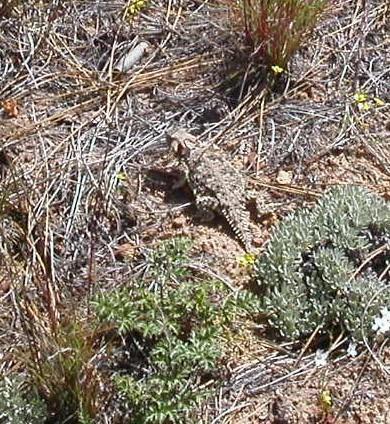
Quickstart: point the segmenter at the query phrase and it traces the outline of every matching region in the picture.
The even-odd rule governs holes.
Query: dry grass
[[[181,217],[182,200],[170,196],[162,176],[170,164],[166,156],[165,131],[180,124],[209,143],[221,144],[259,185],[285,206],[316,196],[331,184],[357,182],[390,197],[389,48],[389,6],[385,0],[335,2],[314,33],[310,43],[300,48],[276,87],[270,92],[255,62],[243,51],[243,34],[235,30],[228,7],[219,1],[194,1],[152,0],[134,20],[122,19],[129,2],[63,1],[0,2],[0,215],[0,320],[3,330],[0,340],[1,370],[4,374],[23,370],[24,364],[14,353],[35,349],[40,330],[54,335],[72,309],[86,321],[94,319],[88,304],[93,293],[126,283],[134,272],[117,253],[120,246],[128,246],[128,251],[179,232],[200,240],[198,247],[209,267],[227,270],[237,286],[246,278],[233,265],[235,258],[219,248],[221,241],[230,247],[230,239],[209,229],[174,221]],[[335,408],[347,421],[360,414],[362,422],[371,422],[364,408],[351,413],[360,380],[356,376],[359,359],[353,361],[346,355],[318,368],[312,354],[306,352],[298,365],[295,351],[247,336],[248,347],[238,354],[231,369],[232,378],[215,404],[208,407],[204,422],[266,422],[272,418],[267,408],[275,399],[275,391],[281,386],[282,396],[291,389],[303,394],[318,371],[325,376],[340,362],[349,371],[337,387],[357,381],[348,396],[342,389]],[[151,43],[146,54],[130,73],[123,76],[112,71],[117,60],[140,41]],[[380,391],[387,375],[370,365],[362,370],[378,379],[378,399],[386,403]],[[373,347],[384,368],[389,372],[387,344]],[[353,95],[367,92],[370,109],[360,107]],[[264,420],[257,418],[258,402],[263,403]],[[156,179],[148,178],[144,171],[160,171]],[[326,414],[312,411],[312,415],[321,420]],[[281,179],[281,171],[288,174],[288,182]],[[214,252],[204,239],[206,232]],[[265,382],[260,367],[268,372]],[[266,235],[266,226],[257,230]]]

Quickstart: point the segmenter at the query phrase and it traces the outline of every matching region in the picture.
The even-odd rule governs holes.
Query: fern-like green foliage
[[[151,285],[148,280],[132,284],[131,288],[117,290],[99,297],[94,303],[97,314],[101,321],[111,324],[123,339],[130,340],[137,353],[142,352],[141,363],[131,359],[128,368],[134,371],[116,377],[116,383],[121,393],[125,394],[133,408],[133,422],[140,423],[191,422],[191,409],[209,393],[199,387],[199,382],[217,369],[218,361],[224,353],[221,347],[221,337],[232,321],[258,309],[256,298],[249,294],[233,294],[223,284],[199,279],[184,270],[189,244],[180,239],[163,243],[154,253],[147,256],[149,277],[153,282],[158,268],[163,275],[164,285]]]
[[[390,304],[390,290],[389,283],[382,274],[390,262],[389,248],[390,238],[390,206],[384,200],[362,188],[354,186],[345,186],[332,189],[323,197],[313,209],[303,209],[285,219],[275,230],[264,254],[258,258],[255,264],[255,276],[262,293],[261,302],[261,309],[267,313],[269,323],[282,337],[292,340],[308,336],[319,326],[322,333],[344,330],[358,340],[362,339],[362,329],[368,335],[372,334],[372,326],[374,317],[379,315],[382,307]],[[387,244],[388,248],[375,257],[359,270],[358,269],[373,251]],[[373,297],[377,291],[381,294]]]
[[[35,391],[27,388],[23,379],[18,376],[14,376],[0,381],[0,423],[9,424],[43,424],[47,418],[47,412],[45,403],[38,395]]]
[[[146,252],[143,263],[146,271],[145,277],[150,279],[152,283],[157,283],[157,285],[163,285],[167,282],[176,283],[187,277],[189,273],[187,265],[189,261],[188,253],[191,246],[190,240],[183,238],[174,238],[163,242],[157,247]]]

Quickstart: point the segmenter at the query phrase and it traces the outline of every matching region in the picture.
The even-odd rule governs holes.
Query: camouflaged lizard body
[[[239,240],[248,252],[251,248],[252,237],[249,225],[250,217],[246,207],[247,198],[246,191],[247,182],[245,177],[230,163],[229,158],[221,149],[213,148],[205,150],[197,141],[195,137],[182,130],[178,130],[168,135],[171,146],[185,168],[186,180],[194,195],[197,207],[200,211],[213,212],[224,217]]]

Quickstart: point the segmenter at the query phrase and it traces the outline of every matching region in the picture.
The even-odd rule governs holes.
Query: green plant
[[[290,339],[296,339],[307,336],[317,329],[322,333],[343,330],[359,341],[362,337],[362,329],[368,335],[372,335],[374,318],[379,315],[380,310],[390,302],[390,290],[386,290],[387,284],[384,278],[384,271],[389,264],[388,246],[390,237],[390,206],[384,200],[362,188],[350,186],[334,188],[325,195],[313,209],[309,210],[304,209],[286,218],[275,230],[264,254],[259,257],[255,264],[255,276],[262,293],[261,302],[263,311],[267,313],[269,323],[276,329],[280,336]],[[380,296],[373,297],[373,293],[383,290]],[[365,308],[369,303],[369,307],[365,314]],[[361,319],[365,318],[362,328]]]
[[[189,261],[188,257],[188,253],[192,243],[188,239],[182,238],[174,238],[161,243],[155,248],[149,249],[145,251],[142,259],[136,268],[142,271],[145,279],[147,279],[154,285],[162,287],[166,282],[177,283],[182,279],[189,275],[189,273],[187,265]]]
[[[129,0],[126,5],[124,11],[124,19],[129,20],[127,21],[132,22],[135,17],[148,5],[148,0]]]
[[[4,378],[0,383],[0,423],[5,424],[42,424],[47,418],[47,412],[45,403],[39,396],[34,389],[30,389],[22,377],[18,376],[13,376],[10,378]]]
[[[130,354],[130,362],[126,368],[131,370],[115,378],[116,384],[120,392],[126,395],[133,409],[133,422],[142,423],[190,422],[192,408],[208,395],[208,391],[200,387],[199,383],[207,381],[209,375],[216,372],[218,363],[223,354],[221,347],[221,339],[232,321],[257,309],[254,305],[257,301],[251,294],[229,293],[226,287],[220,283],[196,280],[188,271],[184,272],[185,248],[187,242],[181,239],[163,243],[151,256],[156,266],[165,274],[163,287],[159,286],[152,292],[144,282],[133,283],[131,288],[116,290],[98,297],[94,303],[97,314],[101,321],[111,324],[122,338],[130,343],[125,347]],[[149,269],[153,276],[155,272]]]
[[[270,66],[277,66],[284,69],[291,57],[304,41],[309,33],[313,30],[320,16],[326,7],[328,0],[239,0],[241,10],[245,27],[246,37],[253,47],[256,56],[261,58]]]
[[[86,423],[90,422],[97,412],[97,404],[99,393],[99,381],[96,368],[92,361],[96,354],[95,344],[97,336],[95,331],[85,322],[80,321],[75,317],[69,317],[67,321],[63,321],[54,329],[40,330],[39,337],[34,341],[35,346],[26,357],[26,364],[35,386],[45,399],[50,413],[56,418],[57,422],[69,422]]]

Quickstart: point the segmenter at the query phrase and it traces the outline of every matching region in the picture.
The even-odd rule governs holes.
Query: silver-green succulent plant
[[[390,261],[390,204],[378,196],[361,187],[351,186],[341,186],[332,189],[324,195],[313,209],[302,209],[283,220],[274,231],[264,254],[258,257],[255,263],[255,278],[261,292],[261,307],[267,315],[269,324],[276,330],[279,336],[291,340],[296,340],[308,336],[317,329],[321,333],[331,334],[341,330],[360,341],[364,335],[372,336],[374,319],[382,308],[390,305],[390,288],[388,268]]]

